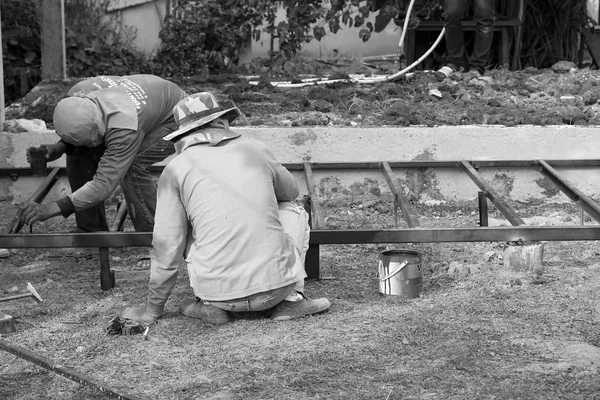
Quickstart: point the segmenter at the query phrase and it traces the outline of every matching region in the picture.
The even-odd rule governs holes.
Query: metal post
[[[309,279],[320,279],[320,248],[319,244],[310,244],[306,254],[305,264],[305,268],[307,275]],[[304,196],[303,201],[303,205],[309,217],[309,224],[312,229],[311,206],[311,201],[310,196]]]
[[[483,191],[479,191],[478,193],[479,215],[479,225],[483,227],[484,226],[488,226],[488,211],[487,196],[487,192]]]
[[[115,287],[115,279],[114,272],[110,270],[109,251],[109,247],[103,247],[99,249],[100,266],[101,270],[100,273],[101,289],[105,291]]]

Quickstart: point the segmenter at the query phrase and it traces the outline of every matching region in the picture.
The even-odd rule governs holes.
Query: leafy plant
[[[180,1],[175,8],[165,19],[164,27],[159,34],[161,41],[161,46],[155,58],[156,64],[162,65],[161,74],[168,75],[179,73],[189,75],[198,75],[209,71],[226,69],[232,64],[237,63],[241,51],[249,42],[252,38],[260,38],[260,32],[255,28],[260,25],[264,15],[268,16],[275,13],[274,5],[270,2],[260,0],[254,1],[243,1],[227,0],[218,2],[203,0],[201,1]]]
[[[106,9],[110,2],[109,0],[96,1],[92,0],[68,0],[65,5],[65,10],[67,25],[65,31],[65,37],[67,53],[67,72],[69,76],[82,77],[93,76],[105,74],[118,75],[125,75],[146,72],[149,68],[147,58],[132,43],[137,33],[130,28],[124,28],[113,19],[107,17]]]
[[[15,99],[21,97],[28,88],[39,82],[41,73],[40,42],[40,28],[38,18],[38,3],[34,1],[2,0],[2,44],[5,102],[9,104]]]
[[[67,0],[65,3],[67,74],[74,77],[83,77],[104,74],[119,75],[149,72],[151,67],[146,57],[132,44],[135,34],[133,30],[122,28],[105,13],[109,0]],[[5,97],[5,103],[9,104],[26,94],[27,90],[36,85],[41,80],[41,19],[40,10],[41,0],[24,1],[20,0],[2,0],[2,39]]]

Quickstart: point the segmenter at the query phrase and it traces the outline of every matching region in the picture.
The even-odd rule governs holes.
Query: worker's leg
[[[279,204],[279,217],[287,238],[293,242],[296,250],[297,263],[301,264],[303,269],[305,264],[306,254],[309,246],[310,232],[310,228],[308,219],[308,215],[303,207],[291,202],[283,202]],[[304,278],[296,284],[294,289],[300,293],[304,293]]]
[[[446,65],[456,71],[462,66],[464,50],[464,35],[462,27],[462,23],[464,16],[467,3],[467,0],[445,0],[444,15],[445,13],[445,21],[446,61]]]
[[[155,179],[150,175],[150,167],[154,164],[162,161],[175,152],[173,143],[162,139],[166,135],[176,129],[176,123],[172,122],[164,124],[152,132],[146,135],[138,152],[129,169],[125,175],[121,184],[127,205],[128,211],[136,231],[143,232],[152,232],[154,224],[154,216],[156,208],[156,197],[157,187]]]
[[[494,29],[493,25],[494,21],[494,0],[475,0],[475,11],[474,18],[476,22],[476,27],[474,48],[469,61],[470,67],[471,69],[475,68],[479,72],[483,74],[489,61],[493,39]]]
[[[68,180],[73,193],[93,179],[100,161],[105,149],[104,144],[95,148],[81,147],[77,147],[71,155],[67,155],[66,160],[66,168]],[[76,225],[79,230],[87,232],[108,231],[105,211],[104,202],[80,211],[75,212]]]

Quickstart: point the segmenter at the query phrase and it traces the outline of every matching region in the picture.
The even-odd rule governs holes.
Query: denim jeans
[[[469,68],[474,68],[481,72],[483,72],[489,60],[490,56],[494,30],[493,26],[494,18],[494,0],[473,0],[474,6],[474,19],[476,23],[475,41],[473,51],[469,59]],[[445,0],[445,12],[446,30],[445,34],[446,46],[446,64],[456,70],[462,66],[465,49],[462,22],[466,9],[469,0]]]
[[[279,217],[286,236],[295,244],[296,263],[304,264],[309,245],[310,231],[308,220],[308,215],[302,206],[289,202],[279,203]],[[255,294],[247,297],[223,301],[205,301],[206,304],[210,304],[227,311],[236,312],[259,311],[265,310],[271,308],[284,300],[287,296],[295,291],[304,293],[304,278],[302,280],[283,287]]]
[[[123,191],[129,214],[136,231],[145,232],[152,232],[154,224],[154,216],[156,208],[156,199],[157,185],[149,170],[151,165],[162,161],[175,152],[172,142],[163,140],[163,137],[177,128],[172,119],[146,135],[131,165],[120,184]],[[96,148],[78,147],[67,159],[66,165],[68,178],[72,191],[75,191],[92,179],[96,172],[100,160],[105,150],[104,144]],[[89,232],[102,231],[108,231],[104,202],[75,213],[77,227],[81,230]]]

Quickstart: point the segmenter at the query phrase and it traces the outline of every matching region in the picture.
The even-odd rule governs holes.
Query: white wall
[[[115,3],[116,6],[128,5],[128,7],[113,11],[109,8],[110,14],[118,19],[122,25],[134,28],[137,32],[136,38],[134,42],[137,47],[146,54],[151,54],[156,52],[160,42],[159,35],[166,13],[166,0],[148,1],[144,2],[140,0],[136,1],[128,0],[130,1],[120,0]]]
[[[587,3],[587,7],[589,16],[596,22],[596,24],[600,23],[599,19],[600,1],[600,0],[588,0]]]
[[[300,54],[304,56],[321,59],[325,59],[332,58],[334,49],[338,51],[339,56],[346,58],[353,58],[389,54],[396,54],[401,33],[401,29],[392,20],[382,32],[378,33],[373,32],[370,39],[366,42],[362,41],[359,36],[359,32],[367,22],[375,23],[375,18],[377,14],[372,12],[361,28],[350,27],[341,23],[341,30],[335,34],[331,33],[327,24],[323,25],[327,35],[319,41],[313,40],[309,43],[304,43]],[[252,57],[266,57],[270,48],[270,36],[261,32],[261,40],[258,42],[252,41]],[[285,9],[280,9],[277,15],[277,21],[282,21],[285,17]],[[275,49],[278,48],[277,40],[275,40]]]

